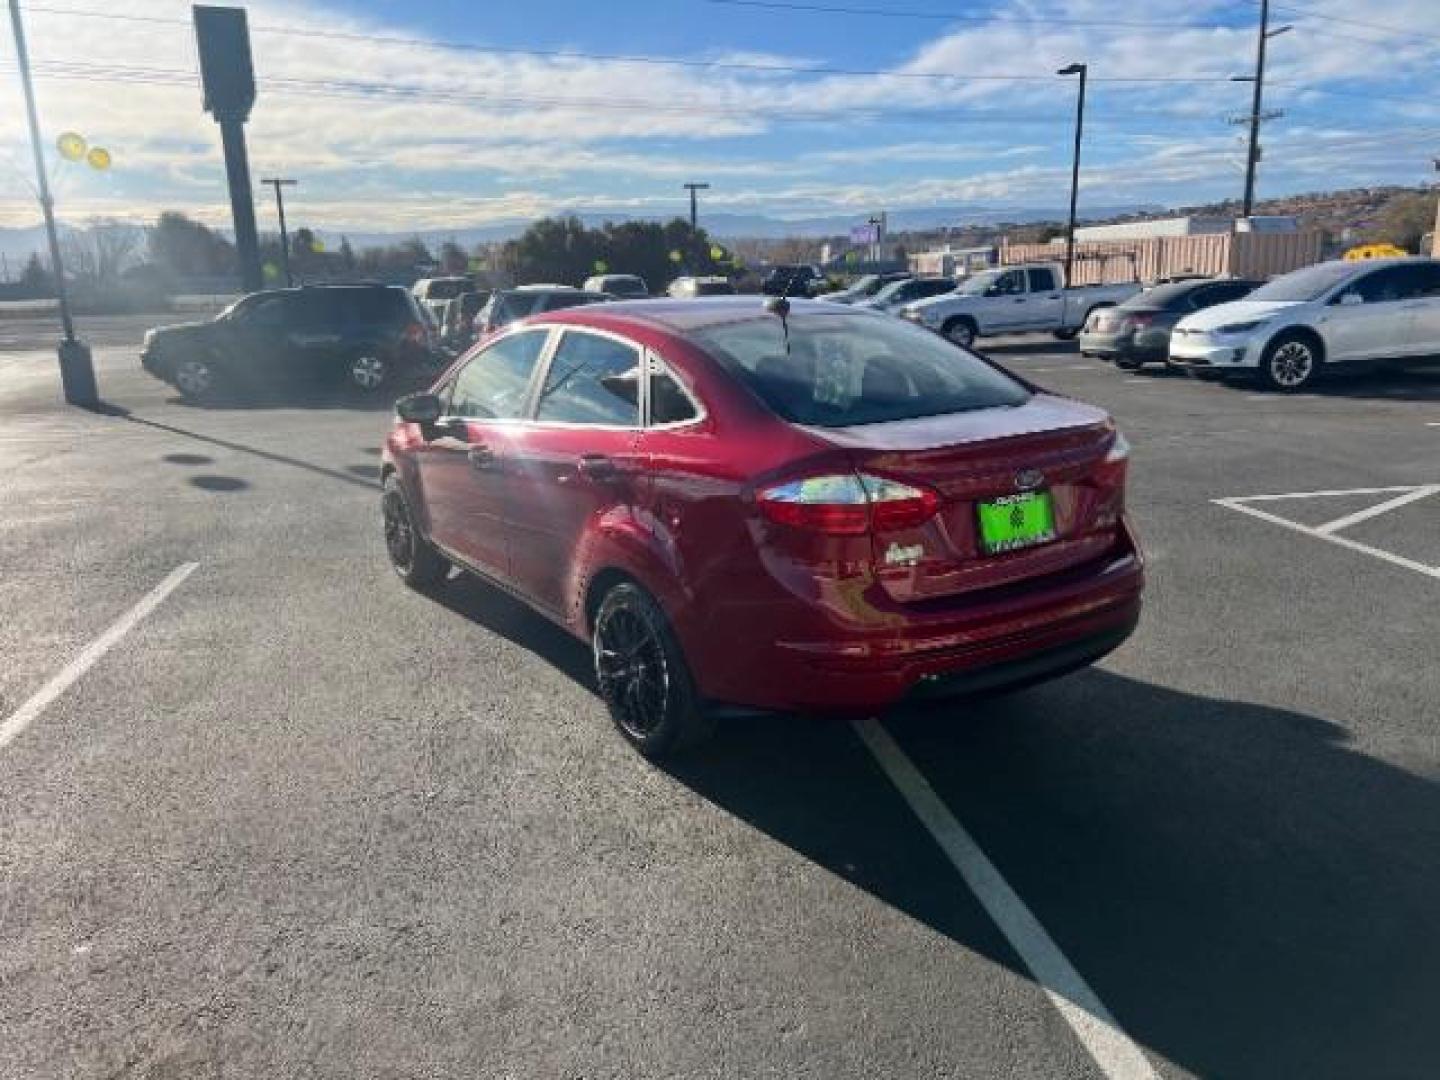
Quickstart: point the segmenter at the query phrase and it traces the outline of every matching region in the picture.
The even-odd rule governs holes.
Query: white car
[[[1423,257],[1321,263],[1278,277],[1239,301],[1223,304],[1184,317],[1173,330],[1169,353],[1172,364],[1203,373],[1255,373],[1272,389],[1291,393],[1312,385],[1325,368],[1352,362],[1440,356],[1440,261]]]
[[[970,277],[951,292],[906,304],[898,314],[940,333],[963,347],[969,347],[978,337],[1000,334],[1047,332],[1065,340],[1076,335],[1094,311],[1119,304],[1140,292],[1140,283],[1067,287],[1062,265],[1043,263],[986,270]]]

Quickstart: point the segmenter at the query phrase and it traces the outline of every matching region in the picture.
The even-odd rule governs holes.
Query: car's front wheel
[[[403,581],[412,588],[423,589],[442,581],[449,572],[450,564],[420,532],[398,478],[392,474],[384,482],[382,498],[382,518],[387,554],[393,568]]]
[[[602,699],[621,734],[646,757],[658,759],[703,742],[713,731],[713,724],[704,712],[680,646],[659,604],[637,584],[622,581],[605,595],[593,620],[592,640],[596,677]]]
[[[365,353],[354,358],[351,362],[349,370],[349,379],[353,386],[366,393],[374,393],[384,386],[389,377],[389,371],[385,360],[379,356],[372,353]]]
[[[1316,341],[1307,334],[1285,333],[1276,337],[1265,349],[1260,364],[1261,379],[1269,388],[1285,393],[1294,393],[1311,386],[1318,379],[1321,362],[1321,351]]]
[[[192,357],[180,361],[172,368],[172,377],[175,387],[187,401],[202,402],[210,400],[215,396],[219,382],[215,367],[206,357]]]
[[[942,330],[943,335],[952,342],[963,348],[971,348],[976,340],[978,328],[975,322],[967,317],[958,317],[947,322]]]

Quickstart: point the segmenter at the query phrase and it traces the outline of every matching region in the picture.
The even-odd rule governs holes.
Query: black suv
[[[798,297],[812,297],[818,295],[825,288],[826,282],[823,272],[816,266],[800,264],[801,265],[778,265],[772,268],[762,282],[762,292],[767,295],[784,295]]]
[[[212,321],[156,328],[146,333],[140,362],[149,373],[174,385],[187,399],[204,400],[220,392],[269,389],[278,383],[347,383],[368,395],[405,380],[407,376],[432,373],[438,360],[429,322],[407,290],[379,285],[334,285],[257,292],[239,299]]]

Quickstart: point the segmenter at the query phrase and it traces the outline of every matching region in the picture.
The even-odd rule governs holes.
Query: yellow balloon
[[[87,148],[86,140],[76,132],[64,132],[57,139],[57,147],[62,158],[71,161],[79,161],[85,156]]]
[[[675,263],[680,263],[683,259],[683,254],[677,250],[672,250],[669,255],[670,260]]]
[[[710,250],[711,259],[717,262],[724,260],[726,254],[725,249],[715,244]]]
[[[106,171],[112,166],[112,156],[108,150],[98,147],[92,147],[86,156],[86,160],[89,166],[98,171]]]

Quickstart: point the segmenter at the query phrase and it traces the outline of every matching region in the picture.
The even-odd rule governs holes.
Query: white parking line
[[[970,835],[948,809],[925,778],[876,719],[855,721],[854,729],[911,808],[953,864],[964,881],[1019,956],[1105,1076],[1114,1080],[1159,1080],[1156,1072],[1142,1050],[1133,1042]]]
[[[1215,504],[1297,532],[1359,552],[1435,579],[1440,579],[1440,569],[1330,532],[1321,531],[1323,527],[1313,527],[1270,513],[1248,504],[1253,501],[1275,501],[1337,495],[1378,494],[1393,492],[1423,492],[1422,498],[1440,491],[1440,485],[1429,485],[1421,487],[1355,489],[1346,491],[1309,492],[1277,495],[1224,498],[1212,500]],[[1333,530],[1355,521],[1343,518],[1328,524]],[[1380,505],[1389,510],[1399,504],[1399,500],[1388,500]]]
[[[1359,523],[1440,492],[1440,486],[1420,487],[1407,493],[1316,527],[1317,532],[1331,534],[1349,526]]]
[[[81,677],[131,630],[160,605],[199,565],[188,561],[176,568],[149,593],[124,614],[24,703],[0,725],[0,749],[20,734],[54,701]]]

